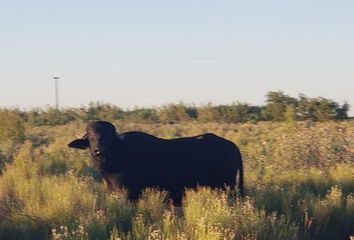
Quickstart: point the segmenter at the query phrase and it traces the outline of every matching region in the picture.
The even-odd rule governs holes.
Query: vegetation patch
[[[174,207],[165,201],[167,193],[152,189],[147,189],[138,202],[129,202],[124,191],[113,193],[109,191],[92,165],[89,155],[85,152],[69,149],[66,145],[86,123],[82,121],[72,121],[63,125],[49,126],[36,126],[25,120],[21,114],[5,114],[13,120],[3,132],[0,138],[0,155],[2,160],[0,180],[0,239],[201,239],[347,239],[354,234],[354,123],[350,121],[334,122],[320,122],[296,121],[291,124],[287,122],[229,123],[204,122],[166,123],[142,123],[114,120],[119,131],[141,130],[162,137],[191,136],[206,132],[213,132],[234,142],[239,146],[243,155],[245,171],[246,195],[243,199],[237,198],[231,189],[227,192],[208,188],[191,189],[187,191],[181,208]],[[12,127],[11,134],[5,132]]]

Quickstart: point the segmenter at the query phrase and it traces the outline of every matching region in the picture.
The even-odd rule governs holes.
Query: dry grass
[[[0,177],[0,239],[208,239],[347,239],[354,234],[354,122],[322,123],[317,124],[299,123],[291,126],[279,123],[237,124],[192,123],[168,125],[160,125],[117,123],[119,131],[140,130],[166,138],[195,135],[206,132],[213,132],[234,141],[240,148],[244,157],[247,194],[245,199],[238,199],[233,196],[232,191],[224,192],[205,188],[187,191],[183,206],[183,214],[176,214],[176,209],[169,207],[163,202],[166,193],[151,189],[146,191],[137,203],[128,202],[124,192],[109,193],[97,173],[92,167],[87,152],[68,149],[65,145],[77,135],[81,135],[85,124],[77,122],[62,126],[26,128],[26,141],[19,145],[14,146],[13,160],[7,165]]]

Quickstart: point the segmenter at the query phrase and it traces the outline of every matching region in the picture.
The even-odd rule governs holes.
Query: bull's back
[[[231,142],[223,138],[211,133],[202,134],[197,136],[171,139],[162,139],[146,133],[140,132],[129,132],[118,135],[124,142],[122,151],[126,152],[125,157],[129,157],[143,165],[151,165],[152,167],[163,168],[170,166],[188,166],[196,168],[200,168],[218,165],[228,164],[229,167],[238,148]]]

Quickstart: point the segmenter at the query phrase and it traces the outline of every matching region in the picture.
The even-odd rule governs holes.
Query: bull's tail
[[[240,164],[238,172],[239,170],[239,182],[238,180],[239,192],[242,197],[244,194],[244,180],[243,167],[243,163],[242,158],[240,153]]]
[[[244,192],[244,179],[243,166],[243,162],[241,154],[238,148],[237,151],[237,160],[238,158],[237,164],[238,162],[237,170],[239,178],[238,180],[238,184],[239,192],[240,196],[243,196]]]

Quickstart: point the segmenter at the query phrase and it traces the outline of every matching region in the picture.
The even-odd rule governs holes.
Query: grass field
[[[132,203],[126,200],[124,191],[113,193],[108,192],[100,176],[91,165],[90,158],[86,151],[77,151],[66,147],[67,143],[83,133],[86,123],[74,122],[66,125],[49,127],[45,126],[35,127],[26,125],[23,140],[20,144],[3,138],[0,145],[1,157],[6,160],[0,178],[0,239],[171,239],[342,239],[347,239],[354,234],[354,121],[321,123],[299,122],[282,123],[260,122],[256,124],[224,124],[191,122],[184,124],[135,124],[123,122],[114,122],[119,131],[140,130],[165,138],[170,138],[195,135],[207,132],[213,132],[234,142],[238,145],[243,155],[245,170],[246,197],[242,199],[236,198],[232,189],[226,192],[204,188],[188,190],[181,209],[169,207],[163,202],[167,193],[149,189],[144,192],[142,197],[138,202]]]

